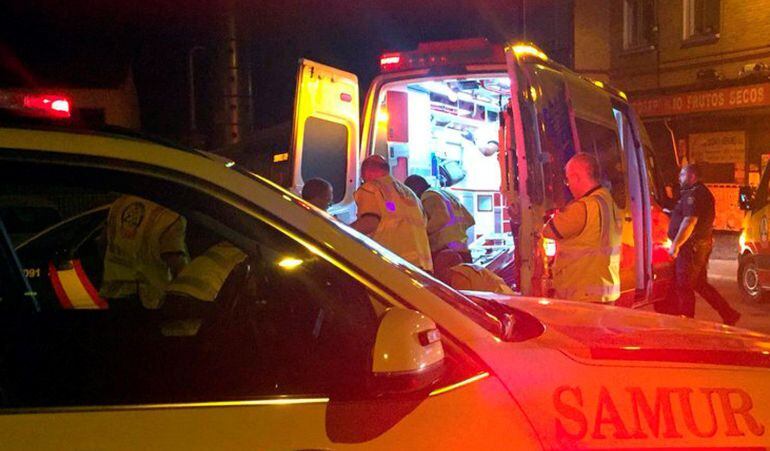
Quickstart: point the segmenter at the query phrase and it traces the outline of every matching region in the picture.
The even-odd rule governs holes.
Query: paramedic
[[[355,229],[369,236],[382,245],[406,260],[428,271],[432,271],[432,262],[426,228],[426,220],[419,200],[409,188],[391,176],[388,162],[380,155],[372,155],[365,159],[361,166],[363,184],[354,194],[358,217],[351,225]]]
[[[504,280],[488,269],[476,264],[468,263],[463,262],[463,259],[457,251],[446,249],[436,254],[434,260],[435,276],[457,290],[485,291],[511,295],[515,294],[511,288],[506,284]]]
[[[468,239],[466,230],[475,224],[473,217],[454,195],[441,188],[432,188],[424,178],[418,175],[410,175],[404,182],[420,199],[427,218],[427,231],[432,255],[435,259],[436,254],[445,249],[451,249],[457,251],[465,263],[471,263],[471,257],[467,243]]]
[[[621,220],[619,212],[608,189],[602,186],[599,181],[599,168],[597,160],[588,153],[578,153],[566,163],[565,173],[568,186],[573,197],[572,201],[554,215],[545,225],[542,231],[543,237],[556,240],[557,246],[555,259],[552,270],[555,297],[563,299],[611,304],[620,297],[619,267],[620,263],[621,229]]]
[[[106,248],[104,260],[104,274],[100,294],[104,299],[120,301],[110,303],[111,308],[120,308],[140,303],[146,309],[157,309],[161,304],[166,286],[187,264],[189,257],[185,241],[186,221],[184,217],[150,201],[130,195],[122,195],[110,207],[106,227]]]
[[[679,175],[679,180],[681,187],[681,196],[672,213],[668,232],[668,236],[672,243],[668,253],[675,259],[675,299],[668,299],[674,309],[671,313],[692,317],[695,313],[695,292],[699,293],[720,315],[725,324],[734,325],[740,317],[740,313],[733,309],[727,302],[707,280],[707,268],[713,242],[712,232],[715,215],[715,200],[708,188],[700,180],[700,168],[695,164],[689,164],[682,168]]]
[[[302,198],[322,210],[326,211],[333,203],[333,187],[329,182],[321,178],[313,178],[306,181],[301,191]]]

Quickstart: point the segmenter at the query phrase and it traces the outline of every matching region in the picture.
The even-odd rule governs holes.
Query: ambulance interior
[[[458,198],[475,219],[475,226],[468,229],[468,242],[474,261],[484,264],[504,250],[510,249],[513,244],[508,217],[500,190],[501,170],[498,158],[500,115],[510,96],[510,79],[503,75],[474,78],[460,78],[394,83],[385,85],[381,91],[375,119],[374,152],[388,158],[393,176],[402,181],[410,174],[422,175],[433,187],[445,187]]]

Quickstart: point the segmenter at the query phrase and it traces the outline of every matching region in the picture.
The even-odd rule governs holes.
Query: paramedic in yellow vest
[[[441,251],[445,249],[450,249],[458,252],[464,262],[469,263],[473,262],[467,244],[467,229],[475,224],[473,217],[454,195],[440,188],[432,188],[424,178],[418,175],[410,175],[404,182],[420,199],[427,218],[427,230],[431,251],[433,258]]]
[[[188,336],[196,334],[200,326],[202,318],[209,316],[222,289],[228,277],[238,264],[245,260],[246,254],[238,248],[226,241],[221,241],[208,248],[205,252],[192,260],[166,288],[166,297],[161,309],[168,320],[161,325],[163,334],[169,336]],[[237,287],[242,290],[246,287]]]
[[[545,225],[542,231],[543,237],[556,240],[556,254],[552,272],[555,297],[563,299],[611,304],[620,297],[620,282],[619,273],[621,242],[621,222],[620,214],[609,190],[600,184],[598,161],[591,155],[586,153],[578,153],[570,159],[565,168],[566,179],[574,200],[554,215]]]
[[[367,235],[396,254],[427,271],[432,271],[433,267],[426,228],[426,220],[419,200],[409,188],[391,176],[388,162],[378,154],[367,158],[361,165],[362,185],[354,194],[357,210],[357,220],[351,224],[353,228]]]
[[[159,309],[167,285],[184,267],[188,261],[188,251],[185,243],[186,221],[184,217],[161,206],[141,198],[129,195],[123,195],[114,202],[110,209],[106,226],[106,248],[104,260],[104,275],[99,295],[111,301],[110,308],[128,307],[138,302],[147,309]]]
[[[476,264],[468,263],[464,263],[462,257],[457,251],[446,249],[436,254],[434,260],[435,276],[457,290],[461,290],[484,291],[512,295],[516,293],[507,285],[503,279],[488,269]]]

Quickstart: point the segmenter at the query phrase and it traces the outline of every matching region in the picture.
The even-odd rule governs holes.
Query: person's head
[[[568,186],[574,198],[579,198],[599,184],[599,166],[595,157],[587,153],[578,153],[571,158],[567,163],[565,167],[565,174]]]
[[[407,186],[420,198],[424,192],[430,188],[429,183],[421,176],[415,174],[409,176],[404,180],[404,184]]]
[[[333,186],[327,181],[320,178],[313,178],[306,181],[302,189],[302,198],[310,203],[323,210],[327,210],[333,203]]]
[[[499,143],[495,140],[489,140],[486,144],[479,146],[479,151],[486,157],[490,157],[496,154],[499,150]]]
[[[448,249],[444,249],[436,254],[433,260],[434,268],[434,275],[440,280],[447,284],[450,284],[451,278],[451,268],[463,263],[463,260],[459,252]]]
[[[368,182],[384,176],[389,175],[390,171],[389,163],[381,155],[371,155],[365,159],[361,165],[361,176],[364,182]]]
[[[688,188],[692,186],[699,181],[701,174],[701,170],[699,165],[695,163],[691,163],[686,165],[681,168],[679,175],[679,183],[682,188]]]

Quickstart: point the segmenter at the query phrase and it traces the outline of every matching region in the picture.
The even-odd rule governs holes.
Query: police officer
[[[157,309],[161,304],[166,286],[182,269],[188,262],[188,251],[185,243],[186,221],[184,217],[148,200],[129,195],[122,195],[111,205],[106,226],[106,248],[104,260],[104,272],[100,295],[110,301],[110,308],[128,307],[138,302],[147,309]]]
[[[426,228],[426,220],[419,200],[409,188],[391,176],[388,162],[380,155],[372,155],[362,163],[361,168],[363,183],[354,196],[357,208],[358,219],[350,225],[360,232],[369,236],[382,245],[408,261],[428,271],[433,268]]]
[[[542,231],[542,236],[557,241],[557,250],[552,270],[554,294],[557,298],[611,304],[620,297],[620,280],[619,273],[622,224],[619,212],[608,189],[602,186],[599,181],[599,168],[597,160],[588,153],[578,153],[566,163],[565,173],[569,189],[574,199],[550,219],[545,225]]]
[[[326,211],[333,204],[333,187],[329,182],[321,178],[311,178],[305,182],[301,192],[302,198],[322,210]]]
[[[700,182],[700,168],[695,164],[689,164],[682,168],[679,175],[681,189],[680,198],[671,215],[668,236],[672,243],[668,252],[675,260],[675,299],[669,297],[667,301],[671,308],[670,313],[693,317],[695,312],[695,292],[701,295],[720,315],[725,324],[734,325],[740,316],[707,280],[707,267],[713,244],[713,224],[715,217],[715,204],[714,197],[706,186]]]
[[[471,257],[467,244],[467,229],[475,224],[473,217],[454,195],[440,188],[432,188],[424,178],[418,175],[409,175],[404,182],[420,199],[427,218],[427,230],[431,251],[433,258],[441,251],[445,249],[450,249],[458,252],[465,263],[472,263]]]
[[[476,264],[463,262],[462,258],[458,252],[450,249],[445,249],[436,254],[434,259],[435,275],[441,280],[456,289],[461,290],[486,291],[495,293],[513,295],[514,291],[506,284],[504,280],[488,269]]]

